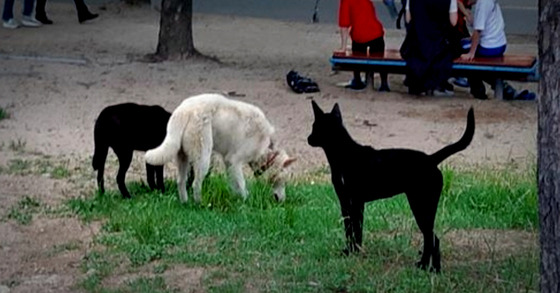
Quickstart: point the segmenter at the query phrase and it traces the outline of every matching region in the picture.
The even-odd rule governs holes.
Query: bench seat
[[[497,80],[495,87],[495,96],[501,99],[503,95],[503,80],[526,81],[538,81],[538,66],[536,57],[528,55],[511,55],[509,54],[502,57],[494,57],[490,58],[482,57],[477,57],[470,61],[459,59],[454,60],[452,71],[452,76],[465,77],[475,75],[482,78],[493,78]],[[330,60],[333,70],[344,71],[355,71],[353,70],[378,72],[381,70],[388,73],[399,74],[406,74],[406,63],[402,58],[398,50],[394,49],[389,49],[384,52],[372,53],[368,54],[362,53],[344,53],[334,52]]]

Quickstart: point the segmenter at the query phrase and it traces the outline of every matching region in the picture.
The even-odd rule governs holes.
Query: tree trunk
[[[539,58],[540,66],[539,71],[540,75],[538,113],[538,183],[541,257],[540,270],[540,290],[544,293],[560,293],[560,66],[558,66],[560,59],[560,0],[539,0]]]
[[[157,50],[154,56],[161,60],[173,60],[186,58],[199,55],[194,46],[192,34],[192,0],[163,0],[161,10],[160,29]]]

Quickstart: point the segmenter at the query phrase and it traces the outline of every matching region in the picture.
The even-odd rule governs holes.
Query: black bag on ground
[[[299,93],[309,93],[318,92],[319,90],[317,83],[312,80],[308,77],[300,76],[298,72],[292,70],[287,74],[286,79],[289,86],[294,92]]]

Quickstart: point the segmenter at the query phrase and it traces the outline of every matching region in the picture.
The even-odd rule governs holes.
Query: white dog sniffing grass
[[[185,99],[173,112],[168,123],[166,137],[160,146],[147,152],[145,156],[146,162],[153,165],[162,165],[175,158],[178,166],[178,176],[177,181],[180,198],[185,203],[188,199],[186,184],[191,168],[194,172],[193,193],[195,201],[200,202],[202,183],[209,170],[212,152],[216,152],[222,155],[228,171],[231,177],[233,189],[243,197],[247,198],[247,191],[242,170],[244,164],[249,164],[257,176],[265,172],[268,180],[273,186],[274,194],[277,200],[281,201],[285,200],[285,182],[286,174],[285,169],[296,160],[288,156],[284,150],[275,150],[271,138],[275,130],[260,109],[253,105],[243,102],[230,99],[218,94],[203,94]]]

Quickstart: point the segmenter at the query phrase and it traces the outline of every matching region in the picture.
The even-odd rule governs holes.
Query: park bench
[[[502,57],[495,57],[491,58],[477,57],[470,61],[455,59],[452,68],[452,76],[465,77],[474,75],[481,78],[492,78],[496,79],[494,94],[496,98],[503,99],[503,80],[526,81],[538,81],[537,60],[536,56],[526,55],[518,55],[508,54]],[[402,58],[398,50],[394,49],[388,49],[384,52],[372,53],[368,54],[355,52],[334,52],[330,60],[333,70],[340,71],[352,71],[356,70],[377,72],[382,71],[395,74],[406,74],[406,63]]]

